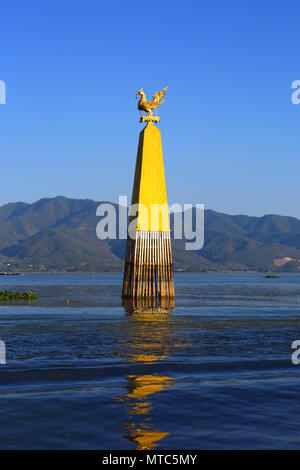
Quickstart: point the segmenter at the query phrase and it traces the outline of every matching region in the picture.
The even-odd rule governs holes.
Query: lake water
[[[142,308],[123,307],[121,300],[122,275],[102,274],[30,274],[18,276],[0,276],[0,289],[23,290],[34,289],[40,299],[28,304],[0,305],[0,339],[6,343],[7,363],[0,365],[0,449],[250,449],[294,449],[300,447],[300,367],[291,363],[292,342],[300,338],[300,274],[280,274],[280,279],[266,279],[263,274],[179,274],[175,276],[176,299],[175,308],[163,308],[156,312]]]

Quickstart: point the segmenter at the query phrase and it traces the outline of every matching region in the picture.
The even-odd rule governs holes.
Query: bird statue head
[[[136,99],[138,95],[144,95],[144,92],[142,87],[136,94]]]

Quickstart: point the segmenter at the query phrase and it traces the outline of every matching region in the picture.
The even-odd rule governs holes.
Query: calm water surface
[[[300,448],[300,367],[291,363],[291,343],[300,337],[300,274],[281,274],[279,279],[266,279],[263,274],[198,274],[176,276],[176,305],[172,312],[164,309],[154,314],[141,309],[124,308],[120,300],[122,275],[33,274],[0,278],[0,289],[24,290],[33,289],[40,297],[38,301],[28,304],[0,305],[0,340],[6,341],[7,363],[0,366],[0,449],[161,449]]]

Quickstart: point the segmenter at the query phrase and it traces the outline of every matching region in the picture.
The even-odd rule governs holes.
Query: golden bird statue
[[[147,101],[146,96],[142,87],[136,94],[136,98],[139,94],[141,97],[138,103],[138,110],[146,112],[149,117],[153,115],[152,110],[154,109],[164,102],[166,100],[162,100],[166,92],[168,87],[166,87],[161,91],[159,91],[153,95],[153,97],[152,101]]]

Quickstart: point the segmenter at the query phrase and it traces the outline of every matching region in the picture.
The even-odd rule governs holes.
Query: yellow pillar
[[[141,122],[147,122],[146,126],[140,133],[132,198],[132,210],[130,220],[130,229],[128,234],[123,286],[123,298],[142,299],[151,299],[151,304],[159,299],[174,299],[174,286],[172,252],[169,219],[161,137],[160,131],[152,122],[159,122],[159,116],[153,116],[152,111],[162,103],[162,99],[166,92],[167,88],[155,94],[152,101],[147,101],[143,88],[136,94],[141,96],[138,106],[139,111],[147,112],[147,116],[141,116]]]
[[[164,168],[162,147],[160,130],[150,121],[140,133],[136,165],[133,191],[131,204],[137,204],[141,207],[138,212],[137,226],[136,231],[170,231]]]

